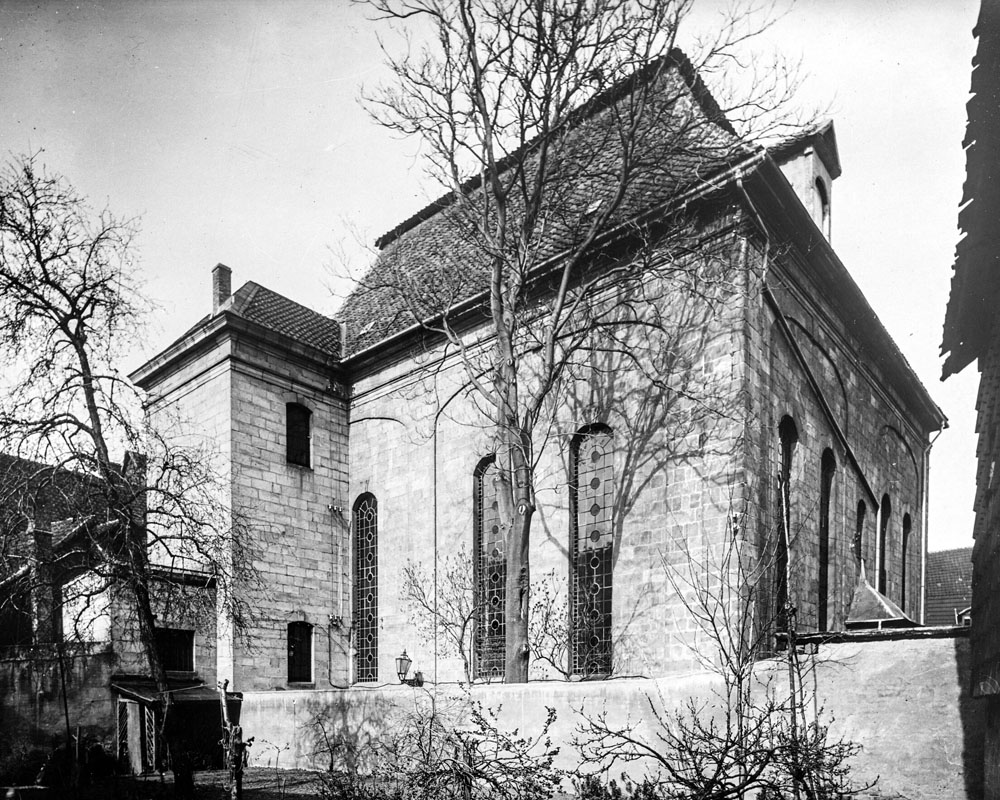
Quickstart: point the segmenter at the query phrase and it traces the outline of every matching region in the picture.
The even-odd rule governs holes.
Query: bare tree
[[[559,751],[551,739],[550,730],[557,718],[554,709],[547,707],[546,719],[530,736],[504,727],[500,719],[501,708],[488,708],[465,693],[452,697],[444,708],[426,696],[414,698],[412,709],[393,708],[380,721],[386,727],[377,738],[358,742],[337,735],[326,713],[319,712],[312,722],[317,734],[317,754],[329,759],[329,771],[317,775],[321,797],[348,800],[379,800],[404,797],[419,800],[541,800],[554,796],[565,773],[554,764]]]
[[[696,636],[684,639],[695,662],[717,680],[710,696],[689,698],[678,708],[671,708],[663,697],[647,696],[651,724],[645,727],[610,721],[606,709],[583,713],[576,741],[586,765],[605,770],[616,762],[643,764],[660,797],[740,798],[750,796],[818,799],[851,795],[874,785],[858,786],[851,781],[850,760],[861,746],[833,737],[818,698],[806,696],[803,680],[817,664],[801,658],[793,645],[782,654],[788,665],[788,681],[782,681],[781,659],[761,661],[761,654],[770,651],[775,624],[794,617],[794,597],[785,609],[772,609],[772,617],[761,620],[761,594],[771,594],[770,582],[780,530],[764,538],[764,545],[755,548],[746,538],[749,516],[744,508],[735,508],[725,539],[716,543],[704,540],[695,546],[685,539],[663,557],[663,569],[696,629]]]
[[[36,469],[35,481],[48,481],[63,492],[59,548],[49,548],[50,570],[34,570],[57,584],[71,635],[109,599],[127,612],[115,623],[132,627],[160,696],[167,731],[171,696],[157,643],[156,619],[201,612],[214,622],[217,604],[238,631],[245,627],[248,608],[235,584],[253,585],[254,573],[245,522],[223,503],[222,487],[209,453],[196,444],[182,446],[147,425],[140,395],[114,365],[135,343],[149,309],[137,280],[133,249],[136,221],[119,219],[106,210],[95,213],[63,177],[46,172],[37,155],[12,160],[0,176],[0,343],[10,358],[0,401],[0,450],[31,461]],[[119,465],[115,453],[126,454]]]
[[[781,61],[748,65],[737,58],[747,42],[769,24],[744,9],[731,12],[688,57],[676,48],[680,27],[691,10],[692,0],[541,0],[369,0],[378,18],[410,26],[404,55],[388,57],[393,83],[366,96],[376,121],[419,142],[427,171],[448,193],[429,210],[435,214],[412,237],[407,223],[384,238],[381,258],[362,280],[353,297],[383,298],[409,321],[440,337],[463,363],[466,377],[494,440],[501,527],[506,549],[505,678],[510,683],[528,679],[529,545],[537,505],[535,468],[567,383],[577,379],[593,353],[614,353],[618,367],[655,372],[635,355],[628,331],[653,331],[663,318],[648,310],[679,291],[713,296],[720,277],[705,249],[705,222],[684,213],[676,199],[703,191],[712,175],[753,154],[752,143],[788,122],[778,114],[795,87]],[[711,76],[717,86],[732,65],[763,67],[743,92],[708,94],[700,75]],[[678,398],[684,388],[656,373],[656,387]],[[372,337],[372,321],[347,319]]]
[[[476,601],[471,560],[467,552],[462,549],[446,558],[441,570],[441,579],[436,587],[427,576],[421,563],[408,562],[403,569],[403,580],[400,591],[407,606],[412,608],[411,623],[429,640],[439,634],[445,640],[445,653],[454,654],[461,659],[466,684],[471,685],[476,677],[473,664],[474,626],[482,611],[481,604]]]

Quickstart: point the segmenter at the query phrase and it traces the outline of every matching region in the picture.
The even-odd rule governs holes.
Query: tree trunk
[[[530,652],[528,640],[530,585],[530,532],[534,509],[532,498],[532,477],[529,459],[530,438],[522,430],[519,435],[508,425],[504,426],[503,449],[509,469],[505,474],[513,476],[513,483],[508,487],[510,499],[508,517],[511,521],[507,534],[507,564],[505,618],[505,683],[527,683]]]
[[[149,588],[150,580],[145,524],[133,521],[129,525],[130,562],[133,572],[130,578],[131,594],[135,605],[140,641],[146,653],[149,670],[158,694],[160,717],[159,729],[170,754],[170,766],[174,774],[174,796],[181,798],[193,798],[193,767],[186,743],[182,735],[178,735],[183,727],[174,724],[170,717],[173,706],[169,685],[157,645],[155,620]]]
[[[523,683],[528,681],[529,648],[528,639],[528,610],[530,583],[529,547],[531,518],[533,511],[530,505],[518,501],[507,545],[507,568],[505,622],[506,633],[505,646],[505,683]],[[521,507],[526,509],[522,514]]]

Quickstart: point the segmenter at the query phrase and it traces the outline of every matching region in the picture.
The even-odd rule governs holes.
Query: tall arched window
[[[859,500],[857,507],[856,526],[853,544],[854,557],[858,568],[860,569],[862,562],[864,528],[867,509],[866,503],[862,500]]]
[[[891,502],[888,494],[884,494],[881,501],[879,513],[878,572],[878,591],[885,596],[887,589],[887,570],[886,566],[887,554],[887,542],[891,512]]]
[[[900,582],[900,608],[905,612],[907,607],[907,579],[908,557],[908,550],[912,524],[910,514],[906,513],[903,517],[902,524],[902,540],[901,559]]]
[[[310,468],[311,462],[311,411],[305,406],[298,403],[290,402],[286,404],[286,459],[287,463]]]
[[[355,673],[357,682],[372,682],[377,680],[378,670],[378,603],[377,502],[374,495],[365,492],[356,501],[354,507],[354,525],[355,529],[354,546],[355,559],[354,564],[356,653]]]
[[[775,545],[774,570],[774,614],[776,630],[782,631],[787,630],[788,623],[786,606],[788,602],[788,570],[789,548],[791,536],[791,478],[794,450],[798,440],[797,428],[792,418],[785,415],[779,425],[780,461],[778,479],[778,528]]]
[[[302,682],[309,683],[313,681],[313,626],[307,622],[298,621],[287,624],[287,681],[291,683]]]
[[[819,522],[819,562],[817,612],[818,630],[823,631],[828,629],[829,582],[830,560],[830,511],[833,480],[836,469],[836,459],[831,449],[827,448],[823,452],[821,461],[820,511]]]
[[[500,678],[504,677],[505,651],[506,553],[500,525],[496,484],[497,468],[495,456],[491,455],[480,462],[474,473],[474,523],[473,546],[474,592],[476,606],[474,637],[474,671],[478,678]]]
[[[591,425],[580,430],[571,443],[570,477],[570,669],[575,674],[584,676],[607,675],[612,671],[612,579],[614,488],[614,443],[611,429],[603,425]]]

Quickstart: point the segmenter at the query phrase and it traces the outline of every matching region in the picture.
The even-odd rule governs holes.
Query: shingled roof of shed
[[[649,149],[640,155],[650,167],[639,174],[611,222],[612,227],[640,217],[730,166],[737,154],[744,157],[751,152],[740,145],[733,129],[683,53],[676,50],[591,101],[570,117],[561,149],[567,169],[586,169],[566,182],[573,194],[559,198],[559,207],[546,222],[545,235],[532,259],[538,265],[571,247],[581,212],[611,195],[615,183],[610,177],[620,165],[618,150],[600,145],[611,132],[602,112],[627,97],[639,81],[664,80],[663,94],[687,96],[700,121],[687,139],[678,140],[672,135],[648,137]],[[480,250],[465,229],[467,222],[456,206],[453,194],[446,194],[377,240],[382,253],[344,303],[337,317],[347,325],[346,355],[355,354],[453,306],[485,292],[488,285],[488,271]],[[501,162],[501,170],[532,158],[537,142],[528,142]],[[473,198],[482,190],[479,176],[461,186],[462,193]]]
[[[965,610],[972,605],[972,547],[927,553],[925,625],[957,625],[955,612]]]

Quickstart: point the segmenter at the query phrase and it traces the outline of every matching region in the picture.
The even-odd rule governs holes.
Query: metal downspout
[[[946,420],[943,426],[927,444],[924,448],[922,462],[922,484],[921,489],[922,493],[921,502],[923,543],[921,561],[921,580],[920,623],[925,625],[926,601],[926,585],[927,559],[929,543],[929,465],[930,451],[937,439],[948,426]]]

